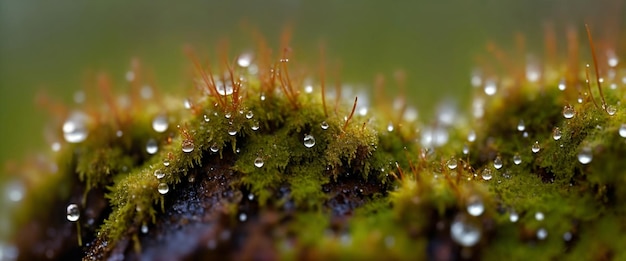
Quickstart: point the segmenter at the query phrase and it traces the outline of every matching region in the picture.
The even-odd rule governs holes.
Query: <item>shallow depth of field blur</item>
[[[140,58],[146,69],[153,74],[157,87],[167,94],[187,94],[190,89],[183,79],[189,64],[182,51],[183,45],[190,44],[205,52],[213,52],[220,39],[229,39],[231,54],[255,47],[249,28],[257,28],[267,37],[272,48],[277,49],[280,33],[287,24],[293,25],[292,47],[294,64],[317,68],[319,42],[326,42],[328,62],[342,65],[341,76],[344,82],[371,88],[375,74],[382,73],[387,77],[387,87],[393,88],[393,72],[400,68],[406,71],[409,101],[420,109],[420,118],[428,118],[436,104],[443,100],[457,101],[463,109],[471,91],[469,79],[476,54],[485,54],[485,45],[490,39],[506,50],[513,50],[515,33],[522,33],[526,39],[527,51],[539,57],[543,55],[543,26],[547,21],[555,24],[559,49],[565,49],[565,25],[574,25],[581,31],[586,21],[601,21],[601,17],[617,12],[608,7],[619,1],[542,0],[520,1],[484,0],[474,1],[253,1],[198,1],[182,4],[171,1],[63,1],[0,1],[0,158],[2,164],[10,159],[19,160],[29,154],[50,151],[43,134],[48,119],[46,109],[36,106],[35,99],[38,94],[44,93],[71,106],[73,93],[85,87],[85,77],[89,71],[110,73],[118,92],[128,87],[124,82],[124,73],[129,69],[131,57]],[[626,25],[624,17],[618,16],[622,24]]]

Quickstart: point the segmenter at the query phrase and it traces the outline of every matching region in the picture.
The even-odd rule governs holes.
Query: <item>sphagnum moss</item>
[[[626,259],[624,232],[626,173],[622,156],[626,154],[623,96],[626,70],[616,57],[609,57],[608,66],[599,63],[594,51],[592,65],[579,74],[578,61],[570,61],[567,71],[526,66],[525,79],[513,68],[508,77],[498,77],[494,74],[475,75],[471,82],[478,87],[472,102],[471,115],[458,116],[453,109],[443,109],[434,125],[416,122],[404,103],[392,114],[384,107],[362,109],[358,103],[369,104],[364,97],[329,97],[323,72],[317,86],[302,80],[315,75],[290,75],[291,62],[284,42],[281,57],[273,57],[262,42],[254,60],[249,52],[238,57],[233,64],[223,62],[216,71],[200,64],[188,49],[198,76],[192,80],[198,92],[185,98],[159,95],[141,80],[142,73],[136,61],[126,78],[132,83],[130,102],[118,102],[110,92],[110,82],[103,75],[97,82],[106,102],[106,109],[87,107],[60,115],[65,121],[57,136],[51,159],[11,170],[21,174],[7,183],[8,201],[21,203],[11,211],[15,229],[0,251],[2,258],[39,259],[202,259],[213,258],[254,259],[476,259],[499,260],[509,256],[521,259]]]

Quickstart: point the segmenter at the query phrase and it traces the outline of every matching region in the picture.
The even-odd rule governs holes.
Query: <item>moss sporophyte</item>
[[[353,96],[339,84],[328,87],[324,60],[314,72],[295,70],[287,40],[283,40],[276,58],[260,37],[257,51],[244,53],[230,61],[220,52],[219,66],[201,63],[191,48],[185,50],[195,68],[195,76],[189,79],[196,91],[187,97],[162,95],[146,81],[139,62],[134,61],[126,77],[131,87],[129,93],[117,98],[106,75],[96,77],[104,107],[85,102],[73,111],[45,100],[59,123],[52,137],[52,150],[45,159],[39,158],[8,169],[15,176],[4,177],[5,217],[11,218],[11,230],[3,234],[0,259],[170,260],[191,259],[289,259],[447,260],[468,259],[500,260],[511,256],[521,260],[570,259],[601,260],[625,260],[626,180],[626,111],[622,102],[626,85],[626,68],[608,43],[597,49],[587,32],[593,60],[587,67],[577,59],[577,42],[571,39],[568,58],[564,65],[553,59],[542,65],[531,59],[518,65],[493,43],[487,49],[497,63],[483,62],[473,75],[471,83],[476,88],[466,114],[442,105],[433,124],[418,121],[416,111],[401,98],[392,106],[381,95],[385,79],[376,80],[377,98],[373,107],[366,96]],[[398,85],[404,85],[404,75],[397,74]],[[499,73],[493,69],[501,64],[505,70]]]

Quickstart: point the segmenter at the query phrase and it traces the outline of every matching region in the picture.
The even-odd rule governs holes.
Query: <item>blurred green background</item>
[[[292,43],[298,63],[316,65],[320,39],[326,42],[329,61],[341,61],[343,81],[371,85],[376,74],[383,73],[389,79],[396,69],[404,69],[408,76],[410,102],[418,107],[422,118],[428,117],[437,102],[448,97],[464,105],[470,92],[469,75],[474,65],[473,56],[484,52],[486,42],[491,39],[507,49],[513,44],[515,31],[526,35],[529,50],[541,55],[544,22],[553,21],[557,25],[559,40],[563,40],[562,25],[569,24],[582,27],[586,18],[604,15],[606,1],[537,0],[521,1],[487,0],[465,1],[188,1],[184,3],[171,1],[17,1],[1,0],[0,5],[0,138],[0,162],[22,158],[29,153],[49,148],[44,142],[43,129],[48,120],[46,110],[35,106],[35,97],[41,90],[70,105],[73,93],[82,88],[85,74],[88,70],[109,72],[116,82],[122,82],[131,57],[139,57],[154,74],[158,85],[167,93],[186,93],[189,87],[182,86],[185,69],[189,62],[182,53],[182,45],[189,44],[211,52],[222,37],[230,38],[231,50],[242,50],[255,47],[248,32],[242,25],[247,23],[260,29],[276,50],[280,30],[288,23],[293,24],[294,32]]]

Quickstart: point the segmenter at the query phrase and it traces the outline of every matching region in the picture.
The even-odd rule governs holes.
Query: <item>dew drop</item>
[[[518,154],[520,153],[516,153],[513,157],[513,161],[515,165],[518,165],[522,163],[522,159],[520,155]]]
[[[167,167],[170,165],[170,160],[166,158],[166,159],[163,160],[163,164],[166,168]]]
[[[563,237],[564,241],[568,241],[567,242],[571,240],[572,238],[573,237],[571,232],[565,232],[563,235]]]
[[[250,66],[251,65],[253,56],[252,53],[246,52],[239,55],[239,57],[237,59],[237,64],[241,67],[245,68]]]
[[[157,169],[154,171],[154,175],[157,179],[161,179],[165,177],[165,171],[164,173],[161,169]]]
[[[306,85],[305,88],[305,93],[309,94],[313,92],[313,86],[311,85]]]
[[[560,91],[564,91],[566,88],[565,80],[563,79],[559,82],[558,87],[558,88]]]
[[[168,128],[168,120],[166,116],[164,115],[159,115],[155,117],[152,122],[152,127],[156,132],[161,133],[165,132]]]
[[[562,133],[559,127],[555,127],[553,130],[552,135],[553,133],[553,138],[556,142],[558,140],[562,137]]]
[[[261,157],[257,157],[254,161],[254,165],[258,168],[259,168],[263,167],[264,163],[264,161]]]
[[[255,197],[254,194],[250,193],[249,195],[248,193],[248,200],[252,201],[252,199],[253,201]]]
[[[88,134],[86,123],[88,116],[82,112],[76,111],[71,113],[67,120],[63,124],[62,128],[65,140],[70,143],[79,143],[83,141],[87,138]]]
[[[206,114],[204,114],[203,117],[205,122],[210,122],[210,117]]]
[[[518,122],[517,129],[518,131],[523,132],[525,129],[525,124],[523,120],[521,120]]]
[[[315,144],[315,138],[311,135],[307,135],[309,134],[305,135],[303,140],[304,142],[304,146],[308,148],[310,148],[314,146]]]
[[[248,111],[245,116],[247,119],[252,119],[254,117],[254,113],[252,111]]]
[[[327,130],[329,128],[329,124],[325,121],[324,120],[321,124],[321,128],[324,130]]]
[[[157,153],[158,149],[158,145],[156,140],[151,138],[151,139],[148,140],[146,146],[146,151],[147,153],[152,155],[156,153]]]
[[[143,234],[147,234],[149,231],[149,229],[147,225],[145,224],[144,223],[141,227],[141,231]]]
[[[490,80],[489,82],[488,80],[484,87],[484,92],[489,96],[493,96],[497,91],[497,87],[494,81]]]
[[[545,228],[541,228],[537,230],[536,235],[538,239],[543,240],[547,237],[548,234],[546,229]]]
[[[240,213],[239,217],[239,221],[241,222],[245,222],[247,219],[247,215],[244,213]]]
[[[57,142],[53,142],[51,146],[52,151],[56,152],[60,151],[61,147],[61,143]]]
[[[492,174],[492,170],[488,168],[485,168],[482,172],[482,179],[486,181],[487,181],[491,179],[492,179],[493,175]]]
[[[457,165],[457,161],[454,157],[450,157],[452,158],[447,162],[447,167],[451,170],[453,170],[457,168],[458,164]]]
[[[539,141],[534,141],[536,142],[532,145],[531,150],[534,153],[538,153],[540,150],[540,146],[538,142]]]
[[[228,81],[225,83],[221,81],[216,81],[216,88],[219,95],[226,96],[233,94],[234,90],[232,83],[228,82]]]
[[[476,217],[482,215],[484,212],[485,208],[483,203],[481,199],[477,196],[471,196],[468,201],[468,203],[466,209],[469,214]]]
[[[387,131],[390,132],[392,132],[394,129],[393,123],[390,122],[387,127]]]
[[[619,134],[622,138],[626,138],[626,123],[622,124],[621,125],[618,132]]]
[[[545,217],[543,213],[541,212],[536,212],[535,214],[535,218],[537,221],[541,221],[544,220]]]
[[[465,143],[462,149],[462,153],[465,155],[468,155],[470,150],[469,147],[470,146],[466,143]]]
[[[253,121],[252,125],[251,126],[251,130],[256,131],[260,128],[259,122],[257,121]]]
[[[217,143],[216,145],[215,143],[211,145],[210,150],[210,151],[214,153],[218,152],[219,148],[218,149]]]
[[[230,126],[228,130],[228,134],[231,136],[235,136],[237,134],[237,130],[232,126]]]
[[[574,117],[575,115],[575,111],[573,107],[574,106],[569,105],[565,105],[563,109],[563,115],[566,119],[570,119]]]
[[[195,146],[194,145],[193,141],[189,139],[184,139],[181,145],[181,147],[183,152],[185,153],[189,153],[193,151]]]
[[[21,181],[16,180],[15,181],[9,182],[5,187],[5,189],[6,195],[10,201],[14,202],[18,202],[22,200],[24,196],[25,192],[25,190],[24,186]]]
[[[232,117],[232,113],[230,112],[226,112],[224,115],[224,116],[226,119],[230,119]]]
[[[502,160],[500,156],[497,156],[494,161],[494,168],[499,169],[501,169],[503,165],[503,164]]]
[[[474,142],[476,139],[476,132],[473,130],[472,130],[468,133],[467,140],[470,142]]]
[[[450,230],[451,238],[457,243],[462,246],[467,247],[471,247],[475,245],[480,241],[481,233],[480,229],[474,225],[466,222],[462,219],[457,217],[451,225]]]
[[[608,105],[606,108],[606,112],[611,116],[615,115],[615,114],[617,110],[617,108],[616,107],[612,105]]]
[[[66,209],[67,216],[66,216],[68,221],[74,222],[79,220],[80,216],[80,212],[78,206],[75,204],[69,204]]]
[[[192,108],[192,104],[190,99],[188,98],[184,100],[183,104],[185,109],[190,109]]]
[[[519,216],[518,213],[513,210],[511,210],[509,214],[509,218],[510,222],[515,223],[519,220]]]
[[[581,149],[577,156],[578,160],[580,163],[585,165],[590,163],[592,160],[593,156],[591,147],[586,146]]]
[[[167,194],[169,192],[169,188],[168,184],[164,183],[160,183],[157,188],[158,192],[163,195]]]

